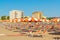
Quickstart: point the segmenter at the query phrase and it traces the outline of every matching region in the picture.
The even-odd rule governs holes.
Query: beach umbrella
[[[50,20],[45,20],[48,22],[50,22]]]
[[[42,22],[46,22],[46,19],[42,19]]]
[[[28,22],[28,18],[26,18],[25,17],[24,22]]]
[[[13,19],[11,20],[9,21],[11,22],[18,22],[18,19]]]
[[[60,22],[60,19],[57,19],[57,22]]]
[[[36,20],[32,17],[31,20],[33,22]]]
[[[50,21],[46,19],[42,19],[42,22],[48,22]]]
[[[14,19],[13,22],[23,22],[25,20],[22,18],[18,19]]]
[[[55,22],[59,22],[60,20],[60,19],[56,18],[55,18],[50,21]]]
[[[21,22],[21,19],[18,19],[18,22]]]
[[[42,22],[42,19],[38,19],[38,22]]]
[[[20,18],[20,22],[24,22],[24,19],[22,18]]]
[[[55,22],[58,22],[57,19],[52,20]]]
[[[14,22],[18,22],[18,21],[17,17],[14,21]]]
[[[6,20],[6,22],[10,22],[10,20]]]
[[[38,22],[38,19],[36,18],[34,18],[35,22]]]
[[[31,21],[31,18],[28,18],[28,21]]]
[[[30,22],[34,22],[39,21],[37,19],[32,17],[33,18],[29,18],[28,21]]]
[[[14,19],[11,19],[10,22],[14,22]]]

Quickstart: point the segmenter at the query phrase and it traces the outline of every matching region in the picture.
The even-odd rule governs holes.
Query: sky
[[[31,16],[33,12],[38,11],[42,12],[44,16],[49,17],[60,17],[60,0],[0,0],[0,16],[4,16],[4,15],[8,16],[9,15],[9,11],[16,10],[18,10],[23,11],[25,16]]]

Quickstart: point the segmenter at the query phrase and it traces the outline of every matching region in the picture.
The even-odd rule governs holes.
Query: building
[[[39,19],[42,19],[43,15],[42,16],[42,12],[33,12],[32,15],[32,17]]]
[[[18,18],[16,19],[19,19],[23,17],[23,11],[15,10],[11,11],[10,12],[10,20]]]

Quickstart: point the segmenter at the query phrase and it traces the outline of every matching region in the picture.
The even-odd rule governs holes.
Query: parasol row
[[[23,18],[25,19],[21,18],[20,19],[16,19],[10,20],[0,20],[0,22],[60,22],[60,19],[53,19],[49,20],[45,19],[41,19],[31,18]]]

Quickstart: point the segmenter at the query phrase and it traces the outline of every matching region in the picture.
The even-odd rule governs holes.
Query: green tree
[[[6,20],[6,16],[1,16],[1,20]]]
[[[53,19],[53,17],[47,17],[48,21],[49,20]]]
[[[8,19],[9,21],[10,17],[8,15],[6,19]]]

